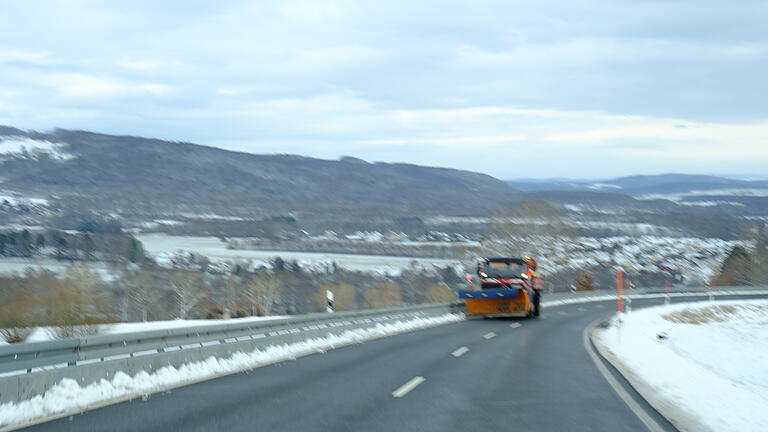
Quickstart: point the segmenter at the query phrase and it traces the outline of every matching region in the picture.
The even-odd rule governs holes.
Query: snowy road
[[[476,320],[457,323],[368,342],[181,388],[143,400],[123,403],[33,427],[28,430],[74,431],[93,430],[133,431],[176,431],[217,430],[240,431],[461,431],[484,430],[579,431],[645,431],[647,427],[609,384],[592,359],[583,341],[583,331],[591,323],[610,314],[616,306],[611,301],[549,308],[541,320]],[[626,389],[634,407],[660,426],[657,430],[675,430],[630,389]],[[662,299],[633,301],[634,308],[661,304]],[[624,380],[612,373],[621,385]]]

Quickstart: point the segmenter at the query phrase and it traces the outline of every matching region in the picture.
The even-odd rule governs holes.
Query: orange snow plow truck
[[[543,279],[538,276],[536,262],[528,256],[521,258],[485,258],[478,266],[476,280],[478,284],[473,283],[471,289],[459,290],[459,297],[465,301],[467,316],[502,317],[538,317],[541,311],[540,304],[541,292],[543,288]]]

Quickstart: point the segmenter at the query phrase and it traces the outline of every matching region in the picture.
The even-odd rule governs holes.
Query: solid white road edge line
[[[509,325],[512,328],[517,328],[521,327],[521,324],[519,323],[513,323]]]
[[[467,346],[463,346],[459,348],[452,352],[452,356],[457,357],[459,357],[469,351],[469,348],[465,347]]]
[[[593,362],[606,380],[623,401],[635,414],[648,429],[650,432],[665,432],[665,429],[660,426],[653,418],[649,416],[645,409],[638,404],[635,400],[617,380],[610,372],[595,352],[591,344],[589,337],[589,332],[595,325],[598,322],[606,318],[600,318],[589,324],[584,330],[582,336],[583,344]]]
[[[490,332],[484,335],[483,334],[483,338],[488,339],[490,339],[496,336],[496,333],[492,332]]]
[[[412,379],[393,392],[392,396],[396,398],[400,398],[404,396],[426,380],[422,376],[417,376]]]

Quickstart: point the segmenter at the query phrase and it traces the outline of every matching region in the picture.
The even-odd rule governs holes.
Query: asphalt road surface
[[[620,397],[597,367],[584,344],[583,331],[591,323],[612,313],[615,307],[613,301],[545,308],[540,319],[472,320],[380,339],[197,384],[141,399],[114,405],[28,428],[35,431],[343,431],[648,431],[647,427]],[[635,402],[665,430],[675,430],[624,383]],[[662,304],[661,298],[633,302],[633,308]]]

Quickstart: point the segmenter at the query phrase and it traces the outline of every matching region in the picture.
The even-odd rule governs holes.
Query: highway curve
[[[631,409],[608,382],[585,347],[583,332],[588,325],[612,313],[616,305],[612,301],[546,308],[539,320],[472,320],[380,339],[185,387],[139,400],[114,405],[28,428],[35,431],[258,431],[547,431],[643,431],[649,429],[635,412],[650,418],[655,430],[675,430],[612,372],[630,397]],[[633,307],[661,304],[661,299],[634,301]]]

